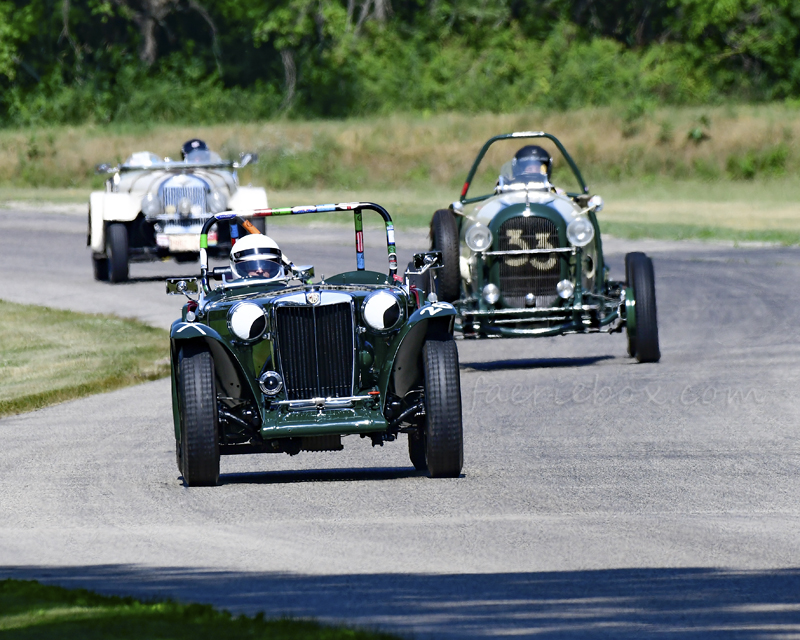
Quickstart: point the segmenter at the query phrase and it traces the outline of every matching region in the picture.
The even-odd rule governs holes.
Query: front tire
[[[179,387],[181,422],[180,460],[184,481],[187,486],[213,486],[218,484],[220,464],[218,433],[218,416],[213,359],[210,352],[202,345],[187,345],[181,349],[179,356]]]
[[[425,459],[431,477],[458,477],[463,466],[463,434],[458,354],[455,341],[451,339],[443,341],[427,340],[423,347],[423,363],[425,387],[426,430],[425,435]]]
[[[633,289],[635,302],[636,326],[635,335],[632,340],[629,331],[629,341],[634,343],[633,354],[640,363],[651,362],[659,362],[660,354],[657,319],[656,294],[652,260],[643,253],[633,253],[626,257],[626,264],[629,269],[629,286]]]
[[[439,300],[450,302],[458,300],[460,296],[459,236],[458,229],[454,215],[449,209],[442,209],[435,212],[431,222],[430,236],[431,240],[431,249],[442,252],[443,266],[436,271],[437,293]]]
[[[106,229],[106,252],[108,267],[108,272],[109,280],[113,283],[117,283],[127,281],[129,276],[129,258],[128,231],[125,225],[121,223],[110,223]]]

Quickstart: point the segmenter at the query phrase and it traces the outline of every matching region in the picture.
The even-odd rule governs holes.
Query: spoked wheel
[[[415,469],[419,471],[426,471],[428,468],[426,460],[426,440],[424,431],[415,433],[412,432],[408,434],[408,447],[410,460]]]
[[[219,479],[220,459],[218,436],[218,417],[213,360],[211,354],[204,345],[187,345],[181,349],[179,356],[179,387],[181,422],[181,438],[179,460],[185,484],[189,486],[212,486],[217,484]]]
[[[439,300],[450,302],[458,300],[460,295],[459,241],[457,224],[453,213],[448,209],[442,209],[435,212],[431,222],[430,236],[431,240],[431,249],[442,252],[443,267],[436,270],[437,293]]]
[[[459,477],[463,464],[463,436],[458,353],[454,339],[441,341],[428,339],[423,346],[423,361],[425,388],[426,427],[424,439],[425,443],[425,460],[431,477]],[[411,439],[408,445],[411,453]]]
[[[106,251],[108,267],[108,277],[111,282],[115,283],[127,281],[129,276],[128,243],[128,231],[124,224],[120,223],[110,223],[106,230]]]
[[[627,329],[629,352],[632,357],[636,357],[640,363],[660,361],[660,353],[657,320],[656,295],[655,290],[654,271],[651,259],[641,252],[626,254],[626,269],[628,280],[628,286],[632,289],[635,301],[633,322],[628,323]]]

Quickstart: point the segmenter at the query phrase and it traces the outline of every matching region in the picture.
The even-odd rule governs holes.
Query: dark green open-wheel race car
[[[602,198],[591,195],[575,162],[557,138],[545,132],[519,132],[495,136],[483,145],[468,175],[459,200],[446,209],[436,211],[431,222],[431,248],[442,253],[443,265],[429,283],[441,300],[453,303],[458,311],[456,327],[467,338],[547,336],[575,333],[627,331],[629,354],[644,363],[660,360],[653,261],[641,252],[628,253],[625,259],[626,281],[611,281],[604,257],[597,217],[603,206]],[[578,191],[568,193],[551,185],[552,159],[543,147],[526,145],[503,167],[491,193],[468,197],[468,192],[481,162],[493,144],[502,141],[526,139],[545,141],[559,151],[577,182]]]
[[[416,289],[398,276],[392,219],[383,207],[370,202],[217,213],[206,222],[201,233],[200,278],[167,280],[167,293],[183,294],[190,298],[170,332],[174,423],[178,467],[187,485],[216,485],[220,477],[220,455],[261,453],[341,450],[343,436],[358,435],[379,446],[406,432],[411,463],[434,477],[458,477],[463,465],[463,437],[458,356],[453,334],[456,311],[451,304],[425,301]],[[313,283],[313,267],[287,266],[284,278],[272,279],[257,277],[233,278],[230,269],[217,268],[209,272],[206,253],[207,233],[212,225],[228,221],[257,233],[248,218],[344,211],[354,212],[357,268]],[[365,270],[361,212],[376,211],[385,221],[389,263],[388,274]],[[416,277],[437,266],[441,256],[433,252],[414,256],[416,267],[406,274]]]

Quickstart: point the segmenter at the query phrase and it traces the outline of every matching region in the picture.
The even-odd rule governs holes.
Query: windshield
[[[510,160],[501,167],[498,185],[505,185],[517,183],[539,183],[543,189],[549,184],[547,179],[546,168],[540,162],[530,163],[525,166],[520,166],[520,164]]]
[[[145,168],[153,165],[163,163],[160,157],[153,153],[148,151],[140,151],[132,154],[123,164],[123,166]]]
[[[541,182],[543,187],[548,176],[532,171],[523,177],[519,175],[521,170],[525,168],[531,170],[537,168],[533,165],[519,166],[516,175],[512,165],[514,157],[522,147],[534,144],[543,148],[553,158],[549,181],[553,186],[568,192],[581,193],[582,188],[563,155],[550,140],[542,138],[525,139],[521,138],[500,139],[491,145],[482,159],[470,184],[467,199],[494,194],[497,184]]]
[[[220,156],[213,151],[201,149],[197,149],[189,152],[186,156],[185,163],[204,164],[222,163],[222,161]]]

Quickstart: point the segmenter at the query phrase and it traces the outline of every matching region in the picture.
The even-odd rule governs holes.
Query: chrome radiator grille
[[[177,211],[178,202],[185,197],[189,199],[193,205],[199,205],[203,215],[207,212],[206,203],[206,190],[202,187],[165,187],[163,190],[163,198],[165,210],[170,206],[175,207],[175,211]]]
[[[288,400],[300,400],[318,397],[348,397],[352,395],[354,367],[354,341],[352,308],[348,302],[321,306],[279,306],[276,310],[277,340],[284,383]]]
[[[499,273],[501,294],[506,304],[513,307],[525,307],[525,296],[530,293],[536,297],[536,306],[551,306],[557,295],[556,286],[560,279],[561,269],[559,254],[534,254],[532,255],[511,255],[500,258]],[[501,225],[498,238],[500,251],[558,248],[559,242],[557,226],[549,219],[535,216],[512,218]]]

